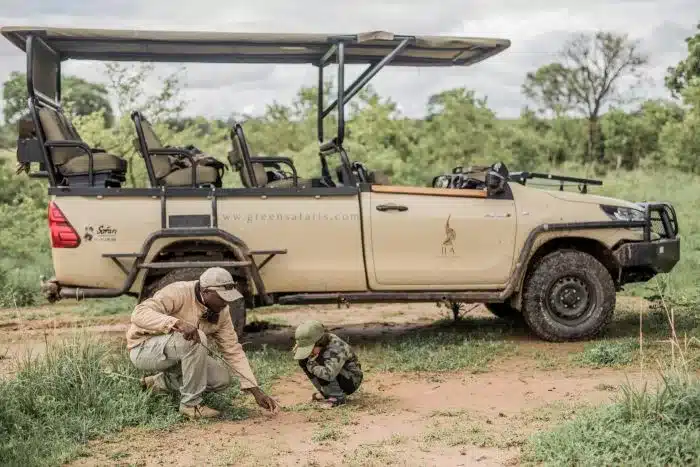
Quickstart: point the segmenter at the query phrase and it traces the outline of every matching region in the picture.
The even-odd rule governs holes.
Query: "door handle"
[[[511,214],[509,213],[489,213],[484,215],[484,217],[491,218],[506,218],[511,217]]]
[[[388,211],[392,210],[399,211],[403,212],[408,210],[407,206],[392,204],[394,203],[389,203],[391,204],[385,204],[379,205],[375,208],[379,211]]]

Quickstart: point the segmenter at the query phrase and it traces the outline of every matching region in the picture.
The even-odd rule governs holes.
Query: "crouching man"
[[[310,320],[299,325],[295,332],[296,344],[294,350],[294,358],[298,361],[301,368],[319,392],[313,394],[312,400],[322,403],[325,408],[331,408],[345,403],[347,395],[354,393],[359,387],[363,379],[363,374],[360,363],[350,346],[336,335],[326,331],[321,322],[314,320]]]
[[[132,314],[130,327],[127,332],[127,345],[132,363],[142,371],[157,373],[141,379],[142,387],[159,392],[175,392],[180,394],[180,413],[192,418],[217,416],[219,412],[202,404],[202,396],[205,391],[224,391],[231,383],[231,373],[223,362],[210,356],[206,347],[216,344],[223,357],[239,379],[241,389],[252,394],[258,405],[274,413],[278,411],[278,404],[260,389],[232,324],[228,303],[243,297],[234,287],[234,281],[230,273],[222,268],[209,268],[201,275],[198,281],[175,282],[161,289],[150,298],[137,305]]]

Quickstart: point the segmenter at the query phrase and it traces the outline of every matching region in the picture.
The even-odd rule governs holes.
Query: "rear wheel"
[[[595,336],[611,321],[614,311],[616,299],[616,290],[610,273],[601,262],[589,254],[575,250],[560,250],[548,254],[538,262],[526,281],[523,297],[523,316],[530,329],[540,338],[550,341],[568,341],[588,339]]]
[[[143,300],[152,297],[157,291],[170,284],[181,281],[190,281],[197,280],[200,276],[207,268],[186,268],[173,270],[167,273],[162,277],[149,285],[143,295]],[[245,299],[241,298],[233,302],[229,302],[229,309],[233,325],[239,339],[243,336],[246,319],[246,314]]]

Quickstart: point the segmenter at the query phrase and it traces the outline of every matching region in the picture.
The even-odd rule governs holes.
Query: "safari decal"
[[[109,225],[100,225],[96,227],[88,224],[85,228],[85,232],[83,236],[83,239],[88,242],[93,241],[109,241],[111,242],[116,241],[117,230]]]
[[[453,257],[455,254],[454,243],[456,239],[456,231],[450,227],[450,222],[451,215],[449,215],[446,221],[445,226],[445,238],[442,243],[442,255],[444,256],[448,254],[448,251]]]

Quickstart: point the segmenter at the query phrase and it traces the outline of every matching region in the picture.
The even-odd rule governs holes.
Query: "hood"
[[[547,194],[555,198],[560,199],[565,201],[585,203],[588,204],[601,204],[624,207],[640,210],[641,208],[639,205],[631,202],[620,199],[596,195],[571,192],[557,191],[547,191]]]

